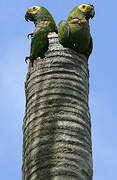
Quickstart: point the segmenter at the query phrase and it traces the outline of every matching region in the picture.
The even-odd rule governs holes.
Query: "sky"
[[[117,154],[116,156],[117,148],[117,100],[117,52],[117,13],[117,1],[115,0],[108,2],[105,0],[101,1],[97,0],[49,0],[28,0],[20,1],[14,0],[10,1],[6,0],[1,0],[0,5],[1,9],[0,24],[0,64],[1,69],[0,72],[0,102],[1,100],[0,107],[1,120],[0,131],[0,180],[21,180],[22,150],[22,128],[25,105],[24,83],[27,70],[27,65],[24,60],[25,56],[29,55],[30,40],[27,39],[27,34],[31,32],[34,28],[33,23],[27,23],[24,19],[24,15],[27,9],[28,8],[34,5],[40,5],[46,7],[51,12],[55,19],[56,23],[63,19],[66,19],[69,12],[78,4],[87,3],[95,5],[96,17],[90,21],[91,31],[93,37],[94,47],[92,54],[89,59],[90,79],[90,107],[92,127],[93,158],[94,170],[94,176],[93,180],[113,180],[117,179]]]

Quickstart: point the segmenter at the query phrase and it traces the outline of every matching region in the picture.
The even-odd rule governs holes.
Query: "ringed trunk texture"
[[[78,54],[70,49],[64,48],[59,44],[57,34],[53,33],[49,33],[49,39],[50,45],[45,59],[41,59],[37,58],[34,62],[33,68],[30,63],[28,71],[25,85],[26,103],[25,115],[23,125],[23,165],[22,169],[23,173],[22,180],[92,180],[92,155],[91,132],[91,126],[89,108],[88,104],[89,86],[89,80],[88,63],[84,55]]]

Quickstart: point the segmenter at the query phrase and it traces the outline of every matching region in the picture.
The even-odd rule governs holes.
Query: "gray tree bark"
[[[45,59],[36,59],[32,68],[30,64],[29,65],[25,86],[26,104],[25,115],[23,125],[23,168],[22,166],[23,175],[22,179],[25,180],[92,180],[92,155],[91,132],[91,126],[89,108],[88,104],[89,86],[89,80],[88,63],[84,55],[78,54],[70,49],[64,48],[59,44],[57,35],[54,33],[50,33],[49,38],[50,46]]]

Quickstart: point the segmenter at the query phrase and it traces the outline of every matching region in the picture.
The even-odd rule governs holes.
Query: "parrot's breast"
[[[75,24],[77,23],[73,24],[69,24],[70,28],[70,41],[74,46],[75,50],[79,52],[84,52],[87,48],[89,44],[90,38],[90,32],[88,23],[78,22],[80,23]]]

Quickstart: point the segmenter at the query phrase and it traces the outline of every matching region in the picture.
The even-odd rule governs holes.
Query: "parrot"
[[[34,6],[30,8],[29,8],[26,13],[25,16],[25,20],[28,21],[32,21],[34,23],[35,27],[35,29],[33,33],[28,34],[28,37],[31,36],[31,41],[30,56],[26,57],[25,59],[26,63],[28,59],[32,62],[32,67],[34,61],[37,57],[44,58],[45,56],[45,52],[48,50],[49,44],[48,36],[49,32],[56,32],[57,34],[57,27],[55,22],[52,16],[48,10],[44,7],[40,6]]]
[[[62,43],[63,47],[70,48],[77,52],[77,53],[84,54],[88,60],[93,48],[93,41],[90,32],[89,19],[94,17],[95,13],[94,8],[94,6],[90,4],[81,4],[77,6],[69,13],[67,20],[62,20],[58,25],[58,38],[61,45]]]

